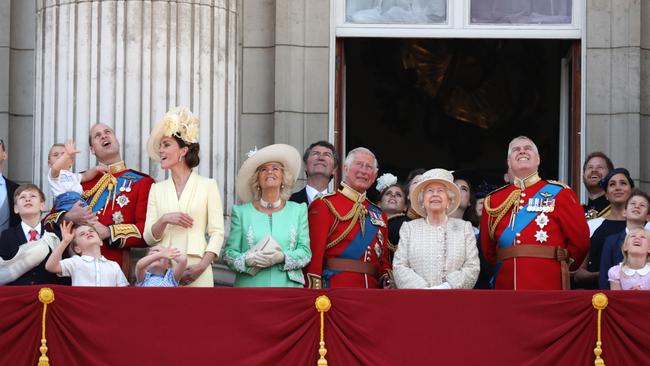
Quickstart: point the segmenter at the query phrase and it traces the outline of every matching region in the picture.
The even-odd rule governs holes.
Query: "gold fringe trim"
[[[601,331],[601,321],[602,311],[606,308],[608,304],[608,300],[607,296],[603,293],[595,293],[592,298],[592,304],[594,308],[598,310],[597,317],[597,336],[596,347],[593,351],[596,357],[594,363],[595,366],[605,366],[605,362],[601,357],[602,352]]]
[[[49,288],[41,288],[38,294],[38,298],[41,303],[43,303],[42,324],[42,334],[41,345],[39,349],[42,355],[39,357],[38,366],[50,366],[49,359],[46,354],[48,350],[46,337],[46,321],[47,305],[53,302],[55,298],[53,290]]]
[[[99,180],[92,188],[84,192],[82,196],[86,201],[91,197],[93,197],[89,205],[92,209],[94,207],[104,191],[104,190],[108,189],[109,191],[107,199],[104,208],[106,208],[106,206],[111,199],[111,193],[113,193],[113,199],[115,199],[115,192],[112,191],[116,188],[117,180],[112,174],[106,173]]]
[[[329,298],[325,295],[321,295],[316,299],[315,304],[316,309],[320,315],[320,332],[319,353],[320,357],[316,364],[319,366],[327,366],[328,363],[325,357],[327,353],[327,349],[325,348],[324,333],[324,313],[328,311],[331,307],[331,302]]]
[[[326,245],[326,249],[330,249],[340,243],[350,232],[354,227],[357,221],[360,221],[362,235],[364,232],[366,209],[362,203],[356,202],[346,215],[341,216],[330,201],[324,198],[323,199],[329,210],[335,215],[335,223],[330,229],[328,236],[331,235],[338,223],[351,220],[351,222],[341,235]]]

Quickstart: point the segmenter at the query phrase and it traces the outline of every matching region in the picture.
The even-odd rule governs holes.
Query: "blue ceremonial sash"
[[[338,258],[358,260],[363,256],[368,246],[375,237],[379,227],[371,223],[371,215],[367,214],[365,220],[365,236],[360,229],[355,237],[343,251],[336,257]],[[323,283],[325,288],[329,288],[329,280],[335,275],[340,272],[339,270],[323,269],[322,274]],[[371,210],[370,206],[368,210]]]
[[[143,178],[143,175],[134,172],[134,171],[130,171],[123,174],[116,178],[117,182],[115,187],[113,191],[115,194],[114,198],[111,192],[111,198],[113,199],[122,193],[119,188],[123,187],[125,188],[129,187],[132,189],[136,182]],[[108,189],[105,189],[100,196],[95,205],[92,209],[93,213],[96,213],[104,208],[108,199],[109,191]],[[89,204],[93,198],[92,196],[88,198],[87,203]]]
[[[518,212],[515,217],[515,227],[507,226],[502,233],[497,242],[499,248],[503,248],[512,246],[516,236],[516,234],[520,232],[532,222],[541,212],[531,211],[527,211],[528,204],[531,200],[540,199],[554,199],[561,190],[562,186],[548,183],[538,191]],[[495,281],[503,261],[498,261],[495,267],[494,273],[490,281],[490,287],[494,288]]]

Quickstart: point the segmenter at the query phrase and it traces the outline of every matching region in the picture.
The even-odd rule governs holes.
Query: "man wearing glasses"
[[[334,169],[338,166],[338,159],[333,145],[326,141],[317,141],[309,146],[304,152],[303,159],[307,181],[305,188],[295,193],[290,197],[290,201],[310,204],[315,199],[329,193],[328,188],[329,182],[333,176]]]
[[[14,193],[18,185],[14,182],[4,177],[2,173],[3,166],[8,157],[3,139],[0,139],[0,232],[4,231],[5,229],[19,225],[21,221],[19,216],[14,211]]]

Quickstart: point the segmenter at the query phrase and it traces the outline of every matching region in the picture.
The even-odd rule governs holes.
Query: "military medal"
[[[541,243],[546,242],[548,238],[548,234],[546,231],[542,230],[538,230],[535,234],[535,240]]]
[[[131,192],[132,189],[131,188],[133,182],[132,180],[128,180],[128,185],[125,189],[126,192]]]
[[[380,257],[381,259],[383,251],[379,243],[375,243],[374,248],[375,253],[379,259]]]
[[[127,196],[123,195],[121,195],[117,197],[116,201],[120,208],[123,208],[130,202]]]
[[[537,225],[538,225],[540,229],[544,228],[548,223],[549,221],[548,217],[545,213],[542,212],[536,217],[535,221]]]
[[[121,185],[119,189],[120,192],[124,192],[125,191],[125,187],[127,183],[127,182],[128,181],[124,180]]]
[[[377,237],[379,242],[383,245],[384,243],[384,238],[382,232],[378,230],[377,233]]]
[[[369,210],[370,217],[371,221],[372,224],[378,226],[385,227],[385,224],[380,214],[372,210]]]
[[[112,214],[112,216],[113,222],[116,224],[121,224],[124,222],[124,218],[122,213],[121,211],[117,211]]]

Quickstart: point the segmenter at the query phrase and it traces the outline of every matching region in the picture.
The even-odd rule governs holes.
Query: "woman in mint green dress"
[[[304,279],[302,270],[310,261],[311,255],[306,204],[287,201],[301,166],[301,158],[299,152],[291,146],[282,144],[275,144],[250,153],[240,169],[237,177],[236,188],[239,198],[244,203],[233,207],[231,214],[231,225],[224,256],[226,262],[237,274],[235,287],[304,287]]]

